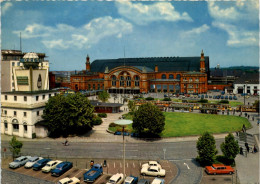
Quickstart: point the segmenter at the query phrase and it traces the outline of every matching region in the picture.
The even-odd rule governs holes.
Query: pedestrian
[[[237,130],[236,132],[236,136],[239,136],[239,134]]]
[[[243,155],[243,149],[244,148],[240,147],[240,154]]]
[[[248,113],[248,118],[249,120],[250,116]]]
[[[252,121],[254,121],[254,116],[252,116]]]
[[[244,124],[243,123],[242,130],[244,132],[246,132],[246,128]]]
[[[247,117],[247,113],[245,113],[245,117]]]
[[[254,145],[253,152],[254,153],[258,152],[257,151],[256,145]]]
[[[246,147],[248,154],[249,152],[249,147],[247,142],[246,141],[245,146]]]
[[[224,115],[224,111],[222,109],[222,115]]]
[[[259,121],[258,119],[257,124],[259,127],[260,120]]]

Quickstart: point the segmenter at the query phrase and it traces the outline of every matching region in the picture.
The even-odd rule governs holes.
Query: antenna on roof
[[[20,51],[22,51],[22,42],[21,35],[21,31],[20,33]]]
[[[124,67],[125,65],[125,45],[124,47]]]

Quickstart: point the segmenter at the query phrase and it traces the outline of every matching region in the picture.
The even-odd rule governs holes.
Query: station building
[[[133,94],[153,92],[176,93],[184,93],[195,94],[206,93],[208,89],[207,83],[209,76],[209,56],[204,56],[204,52],[202,51],[200,56],[196,57],[163,57],[141,58],[130,58],[108,59],[96,60],[91,63],[88,55],[86,59],[86,69],[78,73],[71,75],[70,79],[71,81],[71,89],[77,90],[106,90],[111,93],[124,93]]]

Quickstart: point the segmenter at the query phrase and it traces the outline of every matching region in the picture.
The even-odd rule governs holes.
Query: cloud
[[[2,7],[2,14],[6,14],[5,13],[10,7],[12,7],[12,3],[10,2],[6,2]]]
[[[132,24],[129,23],[121,19],[114,19],[109,16],[105,16],[107,17],[102,17],[91,20],[89,23],[84,25],[80,27],[74,27],[69,25],[63,24],[59,24],[54,27],[47,26],[40,24],[35,24],[29,25],[23,30],[17,30],[12,33],[19,35],[22,31],[23,38],[26,39],[34,38],[38,38],[42,39],[42,43],[48,48],[66,49],[71,48],[89,48],[93,45],[98,43],[102,39],[106,37],[114,36],[118,38],[121,38],[123,34],[127,34],[132,32]]]
[[[257,46],[259,38],[258,37],[258,31],[251,31],[238,29],[237,27],[232,25],[219,22],[213,22],[212,25],[226,31],[228,34],[229,38],[227,41],[227,45],[230,46],[238,47],[243,46]]]
[[[127,1],[116,1],[116,5],[118,9],[119,14],[140,25],[145,25],[151,22],[158,21],[168,21],[172,22],[184,20],[182,21],[192,21],[192,18],[185,12],[181,13],[177,12],[172,4],[168,2],[161,2],[155,3],[151,5],[146,5],[139,3],[134,3]]]
[[[204,32],[205,32],[211,28],[207,25],[205,24],[199,27],[195,28],[194,28],[190,30],[183,33],[182,36],[191,36],[195,35],[196,36]]]
[[[228,36],[227,45],[232,47],[251,46],[258,46],[258,24],[259,2],[254,0],[249,0],[245,1],[241,0],[238,0],[234,2],[214,2],[212,1],[208,2],[208,7],[209,13],[213,19],[212,25],[223,30],[227,32]]]

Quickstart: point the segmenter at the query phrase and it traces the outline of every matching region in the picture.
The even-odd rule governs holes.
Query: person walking
[[[246,147],[248,154],[249,152],[249,147],[247,142],[246,141],[245,146]]]

